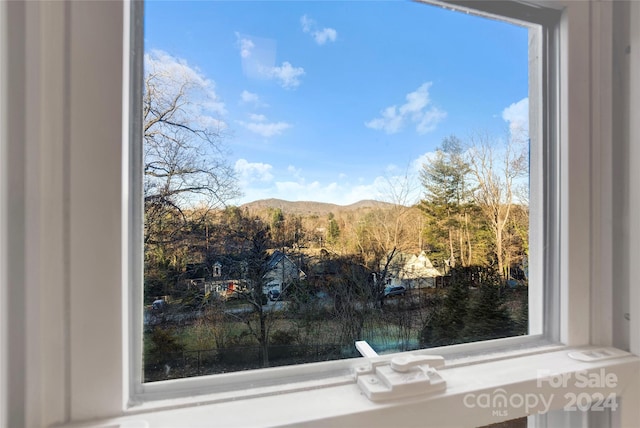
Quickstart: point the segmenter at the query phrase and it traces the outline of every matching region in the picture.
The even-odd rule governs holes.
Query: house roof
[[[441,273],[436,269],[434,267],[432,263],[424,251],[422,251],[418,256],[414,255],[404,264],[401,275],[405,278],[410,279],[441,276]]]
[[[282,252],[277,250],[271,255],[271,256],[267,263],[268,268],[271,269],[275,268],[283,259],[286,259],[293,264],[294,264],[288,256]]]
[[[292,266],[296,268],[301,278],[307,277],[306,275],[292,259],[281,251],[276,250],[271,256],[267,262],[268,272],[266,275],[269,275],[269,272],[275,270],[281,261],[284,267],[284,262],[287,261]]]
[[[394,262],[396,273],[400,278],[407,279],[413,279],[433,277],[441,276],[442,275],[433,265],[425,251],[421,251],[419,254],[401,253],[398,254]]]

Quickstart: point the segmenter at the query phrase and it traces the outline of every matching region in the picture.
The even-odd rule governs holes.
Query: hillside
[[[330,212],[335,214],[339,212],[354,211],[379,207],[391,207],[393,204],[371,200],[364,200],[345,206],[328,203],[309,201],[297,201],[295,202],[272,198],[254,201],[243,205],[240,208],[246,208],[250,211],[260,211],[271,208],[273,209],[280,208],[283,212],[291,214],[308,215],[319,215],[321,216],[329,214]]]

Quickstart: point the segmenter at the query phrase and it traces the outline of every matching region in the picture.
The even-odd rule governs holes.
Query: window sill
[[[370,401],[360,390],[351,377],[343,376],[338,382],[327,387],[328,378],[323,385],[318,380],[294,391],[284,392],[269,388],[262,390],[262,395],[249,398],[227,397],[227,401],[221,401],[219,396],[199,397],[199,405],[181,400],[171,400],[139,406],[126,417],[99,421],[85,426],[157,427],[168,426],[201,426],[213,423],[217,426],[233,427],[246,426],[394,426],[479,426],[558,409],[566,409],[572,396],[586,397],[597,392],[604,395],[615,394],[616,400],[632,395],[636,397],[640,388],[640,358],[633,355],[591,362],[578,361],[569,357],[571,351],[589,349],[551,346],[546,349],[522,351],[524,355],[490,354],[483,360],[479,358],[472,362],[471,357],[447,361],[447,366],[438,370],[447,383],[446,392],[381,403]],[[634,421],[639,416],[637,406],[621,407],[617,410],[620,421]],[[540,379],[546,373],[552,375],[552,380]],[[561,379],[566,379],[562,386],[554,385]],[[498,396],[506,396],[506,404],[501,402]],[[484,405],[495,400],[496,405]],[[584,407],[585,401],[576,403]]]
[[[161,410],[167,408],[184,407],[194,405],[211,404],[242,399],[250,399],[275,394],[285,394],[355,383],[354,370],[363,364],[363,358],[355,358],[291,366],[276,367],[272,368],[154,382],[141,385],[139,392],[131,397],[128,410],[133,412]],[[552,343],[540,336],[518,336],[514,337],[418,350],[407,352],[416,355],[439,355],[445,358],[447,368],[476,364],[563,349],[563,345]],[[371,361],[389,361],[398,354],[383,354]]]

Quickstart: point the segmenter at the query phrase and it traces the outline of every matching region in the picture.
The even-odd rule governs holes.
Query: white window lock
[[[357,382],[360,388],[371,401],[380,401],[391,400],[405,397],[422,395],[435,393],[446,389],[446,382],[435,369],[444,366],[444,357],[432,355],[408,355],[393,357],[390,361],[381,358],[377,360],[378,354],[364,341],[356,342],[356,347],[362,356],[369,359],[369,365],[356,368]]]
[[[622,357],[625,357],[631,355],[630,353],[625,351],[614,348],[595,348],[583,350],[570,352],[568,356],[573,359],[586,362],[598,361]]]

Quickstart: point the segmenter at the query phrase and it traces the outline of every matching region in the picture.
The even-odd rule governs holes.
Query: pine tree
[[[333,245],[337,240],[340,235],[340,229],[338,224],[334,217],[333,213],[329,213],[328,220],[327,241]]]
[[[455,270],[452,279],[452,284],[448,289],[445,297],[434,305],[434,311],[433,315],[423,328],[420,337],[421,344],[428,347],[449,345],[466,342],[467,341],[464,335],[465,323],[469,306],[469,291],[468,286],[462,277]]]
[[[458,264],[465,266],[471,265],[472,259],[472,249],[469,232],[468,213],[468,206],[472,199],[472,190],[469,186],[469,178],[470,168],[463,156],[462,142],[454,135],[444,139],[441,147],[437,150],[433,159],[423,165],[420,176],[425,192],[425,197],[420,206],[430,221],[432,228],[444,232],[441,236],[441,246],[447,248],[448,256],[448,265],[454,269]]]
[[[493,339],[511,336],[514,332],[514,324],[509,315],[507,308],[505,307],[504,290],[501,286],[500,280],[496,272],[489,275],[477,289],[477,293],[472,300],[470,307],[464,322],[465,325],[463,335],[470,341],[476,341]]]

